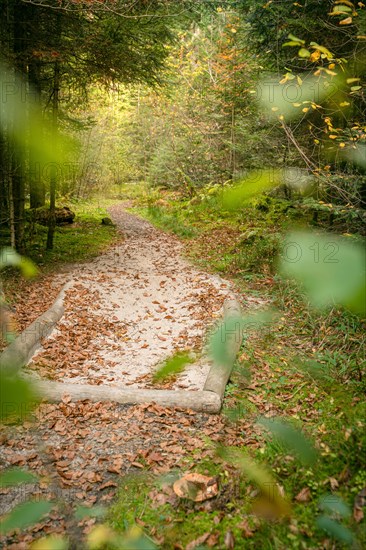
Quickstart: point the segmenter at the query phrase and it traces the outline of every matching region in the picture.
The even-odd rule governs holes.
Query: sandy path
[[[65,315],[57,328],[45,342],[43,348],[34,358],[31,367],[42,376],[66,382],[97,384],[120,384],[136,387],[149,387],[157,365],[178,350],[185,349],[196,353],[198,359],[168,387],[190,389],[202,389],[209,369],[209,362],[199,357],[207,329],[220,314],[223,300],[233,294],[229,282],[198,270],[181,257],[182,246],[176,238],[156,229],[148,222],[126,212],[121,204],[111,208],[110,214],[124,238],[119,244],[91,262],[77,267],[72,271],[65,302]]]
[[[229,283],[195,269],[181,257],[182,247],[177,239],[153,228],[150,224],[125,212],[122,206],[111,208],[111,214],[124,236],[124,240],[91,263],[76,267],[69,272],[70,285],[66,300],[66,314],[30,367],[43,376],[60,380],[85,381],[89,383],[149,385],[154,365],[177,349],[201,349],[206,328],[221,312],[222,301],[232,292]],[[208,439],[230,445],[258,445],[245,424],[232,427],[221,416],[198,413],[184,409],[170,409],[155,405],[120,405],[113,403],[69,402],[66,396],[62,403],[41,405],[20,424],[0,427],[0,471],[10,467],[20,467],[39,475],[39,482],[0,488],[0,516],[7,513],[16,505],[31,498],[52,500],[55,504],[52,513],[20,533],[12,533],[0,538],[0,547],[12,550],[26,550],[34,540],[51,533],[68,534],[72,550],[81,548],[80,541],[92,527],[95,519],[76,520],[74,514],[76,505],[109,505],[114,498],[123,476],[144,473],[164,475],[171,471],[184,471],[192,467],[192,453],[200,451],[200,456],[213,456],[216,451]],[[174,387],[199,387],[205,376],[205,367],[193,368],[177,380]],[[61,274],[52,282],[57,286],[65,281],[65,275]],[[131,506],[136,508],[137,497],[131,493]]]

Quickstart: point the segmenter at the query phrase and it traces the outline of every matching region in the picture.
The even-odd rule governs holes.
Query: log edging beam
[[[55,326],[64,314],[64,298],[68,285],[66,283],[49,309],[29,325],[0,355],[0,370],[7,375],[14,375],[24,366],[28,363],[36,350],[40,345],[41,340],[49,335]]]
[[[88,399],[95,402],[104,401],[111,401],[122,404],[130,404],[155,403],[168,407],[180,407],[213,414],[219,413],[221,409],[226,385],[230,377],[235,359],[241,344],[240,334],[228,333],[226,342],[229,352],[230,362],[226,365],[213,365],[210,369],[203,390],[199,391],[179,390],[162,390],[133,388],[122,386],[103,386],[88,384],[75,384],[46,380],[27,374],[22,376],[33,384],[35,393],[42,399],[52,402],[60,402],[66,394],[74,401],[84,400]],[[50,308],[21,333],[0,355],[0,370],[7,375],[15,375],[23,366],[28,363],[43,338],[47,337],[64,314],[64,303],[65,292],[71,283],[67,283],[63,288]],[[236,298],[229,298],[224,305],[224,319],[237,318],[241,313],[240,305]]]

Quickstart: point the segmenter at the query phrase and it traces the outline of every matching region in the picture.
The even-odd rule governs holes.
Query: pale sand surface
[[[111,209],[111,215],[125,239],[92,262],[75,267],[70,274],[65,303],[65,315],[34,359],[32,367],[42,375],[47,368],[47,376],[61,381],[77,383],[123,385],[139,388],[152,387],[151,382],[152,375],[159,364],[178,350],[191,350],[198,359],[168,386],[174,389],[202,389],[211,365],[204,355],[200,357],[208,329],[222,313],[222,306],[224,299],[233,296],[231,283],[216,276],[205,273],[194,267],[182,257],[182,245],[176,238],[154,228],[150,223],[125,211],[120,204]],[[53,360],[58,353],[62,360]]]

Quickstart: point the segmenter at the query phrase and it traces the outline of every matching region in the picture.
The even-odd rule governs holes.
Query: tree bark
[[[0,133],[0,228],[2,228],[10,226],[9,213],[9,175],[8,156],[8,152],[7,143],[5,137],[5,131],[3,127]]]
[[[13,214],[12,218],[13,226],[14,243],[11,245],[14,246],[19,253],[24,253],[24,217],[25,197],[25,193],[23,169],[21,158],[17,149],[14,145],[12,153],[11,189],[12,206]]]
[[[39,160],[31,150],[29,154],[29,182],[30,208],[38,208],[45,205],[45,187],[44,182],[42,179],[42,172]],[[39,60],[34,58],[30,60],[28,68],[28,80],[31,98],[34,98],[30,106],[32,110],[33,102],[36,107],[41,107],[41,64]],[[40,128],[36,128],[35,124],[30,123],[29,126],[30,130],[29,135],[30,143],[40,138],[37,134]]]
[[[24,174],[22,158],[23,151],[20,151],[13,138],[10,145],[11,163],[11,192],[13,213],[12,220],[12,228],[14,243],[12,243],[20,254],[24,252],[24,217],[25,195]],[[26,17],[26,8],[22,1],[16,0],[14,4],[13,21],[13,49],[15,60],[15,68],[23,78],[26,73],[26,26],[27,22]],[[16,112],[13,116],[18,116]]]
[[[57,166],[53,163],[51,167],[50,182],[50,212],[46,248],[49,250],[53,249],[53,245],[55,225],[55,205],[56,195],[57,173]],[[58,131],[58,116],[59,102],[60,80],[60,62],[57,58],[54,64],[53,102],[52,100],[52,138],[54,147],[56,147]],[[59,14],[56,14],[56,44],[58,47],[61,34],[61,20]]]

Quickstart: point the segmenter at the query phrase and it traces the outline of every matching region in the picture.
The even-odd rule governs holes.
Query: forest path
[[[65,299],[65,314],[37,354],[33,358],[30,368],[38,372],[40,376],[64,382],[130,386],[135,388],[152,387],[152,376],[158,364],[178,350],[189,350],[196,354],[197,360],[178,376],[175,382],[158,387],[192,390],[202,389],[210,366],[207,359],[199,359],[207,329],[220,316],[223,300],[234,295],[230,283],[215,276],[200,271],[182,258],[182,245],[177,238],[155,228],[148,222],[127,212],[123,203],[110,208],[111,216],[124,239],[91,262],[77,266],[72,270]]]
[[[109,212],[125,238],[92,262],[72,267],[69,273],[70,287],[66,294],[66,314],[29,367],[43,376],[76,382],[87,380],[89,384],[111,384],[128,380],[137,386],[150,383],[153,366],[176,349],[198,349],[201,345],[208,326],[220,313],[223,300],[232,293],[230,283],[196,269],[181,257],[182,247],[178,239],[154,228],[147,222],[125,211],[124,205],[116,205]],[[124,405],[108,402],[72,401],[66,396],[59,404],[42,403],[23,423],[2,427],[0,431],[0,469],[20,467],[37,475],[40,481],[13,487],[0,487],[0,516],[9,512],[14,506],[30,499],[46,499],[55,502],[54,511],[34,526],[0,538],[0,547],[15,549],[29,548],[31,542],[51,533],[67,534],[71,541],[71,548],[80,548],[80,541],[95,523],[95,519],[76,520],[74,514],[77,505],[110,504],[124,475],[144,474],[163,475],[172,470],[184,471],[192,467],[192,454],[200,450],[201,456],[214,456],[215,450],[208,440],[243,444],[253,442],[252,433],[233,429],[223,417],[176,408],[163,407],[156,404]],[[204,368],[180,377],[175,384],[190,388],[198,387],[204,377]],[[65,273],[55,278],[57,286],[65,280]],[[139,498],[131,493],[131,507]]]

